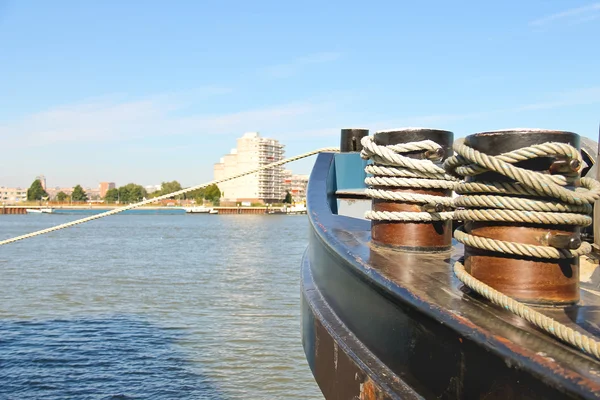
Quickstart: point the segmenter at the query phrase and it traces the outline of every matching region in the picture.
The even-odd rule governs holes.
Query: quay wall
[[[213,207],[221,215],[246,214],[281,214],[285,213],[284,209],[279,207]],[[47,207],[33,206],[0,206],[0,215],[6,215],[27,214],[26,209],[37,209]],[[88,207],[90,206],[82,207],[52,207],[56,210],[81,209],[109,209],[118,208],[118,206],[106,206]],[[180,209],[180,207],[140,207],[140,209]]]
[[[22,214],[26,214],[26,207],[3,206],[1,207],[0,208],[0,215],[7,215]],[[27,207],[28,208],[40,208],[38,207]]]
[[[276,214],[283,213],[283,210],[280,208],[254,207],[214,207],[215,210],[217,210],[219,215],[244,214]]]

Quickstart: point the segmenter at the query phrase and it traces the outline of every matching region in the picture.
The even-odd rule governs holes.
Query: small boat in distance
[[[51,208],[41,208],[31,209],[29,208],[25,211],[29,214],[33,214],[50,213],[54,213],[54,210]]]
[[[293,215],[296,214],[305,214],[307,213],[307,209],[305,204],[297,204],[299,205],[294,205],[290,207],[286,208],[286,213],[289,214]]]
[[[196,206],[192,207],[184,207],[184,209],[186,212],[187,213],[203,213],[210,214],[213,209],[208,207],[202,206]]]

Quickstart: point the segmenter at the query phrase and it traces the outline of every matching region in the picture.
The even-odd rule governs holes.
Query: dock
[[[285,214],[284,208],[280,207],[251,207],[242,206],[238,207],[214,207],[215,210],[217,210],[219,215],[244,214]]]
[[[221,215],[248,214],[253,215],[291,214],[306,213],[306,209],[304,208],[301,213],[293,208],[277,207],[257,207],[237,206],[223,207],[219,206],[217,207],[212,207]],[[13,206],[4,205],[0,207],[0,215],[10,215],[27,214],[27,209],[33,209],[48,208],[48,206]],[[85,206],[66,206],[52,207],[55,211],[68,210],[72,209],[73,210],[108,210],[120,207],[112,205],[98,205],[93,207]],[[182,209],[181,207],[144,207],[141,209],[165,209],[167,210]]]
[[[4,206],[0,207],[0,215],[10,215],[23,214],[27,214],[26,209],[29,208],[42,208],[40,207],[34,207],[36,206],[31,207],[11,206]]]

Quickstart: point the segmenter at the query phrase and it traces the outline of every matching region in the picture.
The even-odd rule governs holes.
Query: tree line
[[[148,194],[146,190],[143,186],[133,183],[128,184],[117,188],[109,189],[106,193],[103,199],[108,203],[133,203],[141,201],[145,198],[154,198],[162,195],[166,195],[183,189],[180,183],[176,180],[169,182],[162,182],[160,190]],[[221,193],[217,185],[213,184],[206,187],[189,192],[185,194],[171,197],[169,198],[181,200],[189,199],[201,203],[205,200],[217,205],[219,204]],[[44,189],[39,179],[36,179],[31,185],[27,192],[27,201],[36,201],[48,199],[48,194]],[[78,183],[73,189],[70,199],[75,202],[84,202],[88,200],[88,195]],[[56,196],[56,200],[62,202],[69,199],[69,195],[61,191]]]
[[[36,178],[27,191],[27,201],[37,201],[47,199],[50,197],[43,187],[40,180]],[[73,189],[70,197],[72,201],[78,202],[87,201],[88,197],[86,193],[80,185],[76,185]],[[69,198],[67,194],[61,191],[56,196],[57,200],[62,202]]]

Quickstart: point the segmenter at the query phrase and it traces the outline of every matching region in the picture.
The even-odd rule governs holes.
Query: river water
[[[301,257],[307,243],[308,222],[306,216],[202,215],[155,215],[131,214],[114,216],[53,233],[0,247],[0,398],[171,399],[323,399],[305,360],[300,338],[299,271]],[[82,215],[8,215],[0,217],[0,238],[4,239],[76,219]]]

